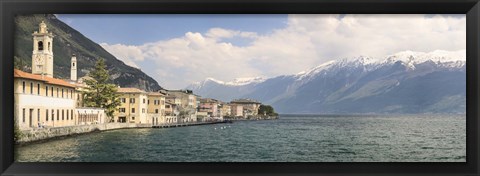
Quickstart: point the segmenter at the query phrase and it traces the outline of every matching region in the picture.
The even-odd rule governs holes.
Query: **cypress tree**
[[[107,68],[106,70],[105,59],[100,59],[96,62],[95,69],[88,74],[92,79],[84,80],[88,87],[84,94],[84,103],[86,107],[95,107],[104,108],[106,114],[110,119],[113,118],[113,114],[117,108],[121,103],[118,97],[117,90],[117,85],[110,83],[112,82],[109,75]]]

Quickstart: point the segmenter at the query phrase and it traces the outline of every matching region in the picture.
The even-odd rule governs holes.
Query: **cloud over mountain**
[[[155,64],[155,70],[144,70],[168,88],[181,88],[192,82],[200,81],[207,77],[214,77],[221,80],[230,80],[240,77],[252,77],[260,75],[267,77],[297,73],[314,65],[318,65],[337,58],[347,58],[362,55],[367,55],[377,58],[401,51],[410,50],[425,52],[430,52],[436,50],[455,50],[466,49],[466,25],[465,16],[443,15],[403,15],[289,15],[286,27],[274,30],[269,33],[260,35],[253,31],[240,31],[233,29],[213,28],[204,33],[194,31],[185,33],[185,35],[142,45],[102,44],[104,48],[129,65],[136,66],[148,60]],[[241,45],[235,42],[239,40],[248,40],[248,45]]]

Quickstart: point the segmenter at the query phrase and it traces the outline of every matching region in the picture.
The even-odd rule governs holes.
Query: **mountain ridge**
[[[77,58],[78,74],[79,78],[88,74],[94,67],[95,62],[100,58],[104,58],[106,62],[107,68],[110,72],[113,83],[117,84],[123,87],[134,87],[148,91],[157,90],[161,88],[158,82],[143,72],[139,69],[129,66],[111,54],[98,44],[94,42],[76,30],[56,18],[56,16],[51,14],[37,14],[33,15],[20,15],[15,18],[15,26],[16,28],[14,36],[15,45],[14,58],[15,66],[19,69],[28,72],[31,70],[31,59],[32,43],[33,43],[31,34],[38,29],[38,25],[42,20],[46,23],[48,28],[55,36],[53,43],[54,61],[54,77],[67,80],[70,76],[70,63],[71,55],[75,54]]]
[[[330,61],[299,73],[290,75],[283,75],[266,79],[261,82],[237,86],[226,86],[216,82],[211,82],[200,87],[187,86],[201,96],[216,98],[225,101],[237,98],[253,98],[273,105],[279,112],[296,113],[383,113],[461,113],[465,112],[465,102],[466,76],[465,71],[466,57],[465,50],[453,51],[455,52],[437,50],[429,53],[406,51],[387,56],[384,60],[362,56],[354,58]],[[410,99],[411,102],[405,101],[417,91],[416,89],[428,87],[433,90],[422,90],[425,96],[431,91],[436,92],[435,96],[426,97],[419,95],[421,99]],[[367,102],[380,109],[370,107],[357,107]],[[454,82],[459,86],[446,84],[441,81],[447,81]],[[449,99],[462,105],[458,106],[447,101]],[[396,97],[395,92],[405,95],[405,97]],[[300,106],[295,108],[290,108],[288,104]],[[439,90],[445,85],[449,85],[443,90]],[[219,91],[221,94],[212,94]],[[383,105],[376,103],[382,101]]]

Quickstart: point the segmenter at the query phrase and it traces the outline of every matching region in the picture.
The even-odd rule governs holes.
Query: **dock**
[[[167,128],[182,127],[193,126],[206,125],[215,124],[228,123],[232,123],[232,121],[228,120],[224,120],[222,121],[201,122],[193,122],[181,123],[163,124],[157,125],[153,125],[152,128]]]

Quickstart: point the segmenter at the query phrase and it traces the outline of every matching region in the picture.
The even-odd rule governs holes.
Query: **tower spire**
[[[77,81],[77,64],[76,55],[74,54],[72,54],[71,63],[71,80],[75,82]]]

